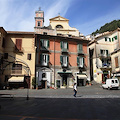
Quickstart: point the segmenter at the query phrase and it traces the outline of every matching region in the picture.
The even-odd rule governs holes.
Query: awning
[[[87,80],[87,76],[85,75],[80,74],[82,75],[77,75],[78,79],[85,79],[86,78]]]
[[[23,82],[24,81],[24,77],[12,77],[7,81],[10,82]]]

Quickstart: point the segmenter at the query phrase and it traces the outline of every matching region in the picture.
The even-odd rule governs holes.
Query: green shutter
[[[114,38],[112,38],[112,41],[114,41]]]
[[[63,63],[63,56],[60,56],[60,61],[62,65]]]
[[[111,42],[111,38],[109,38],[109,42]]]
[[[84,45],[80,44],[80,51],[83,51],[83,46]]]
[[[47,48],[49,48],[49,40],[47,40]]]
[[[68,42],[66,42],[67,44],[67,50],[68,48]]]
[[[83,65],[84,67],[85,60],[84,56],[83,59]]]
[[[62,50],[63,48],[63,41],[60,42],[61,48]]]
[[[69,57],[67,55],[67,67],[69,62]]]
[[[77,57],[77,63],[79,66],[79,57]]]
[[[105,37],[105,41],[107,41],[107,37]]]
[[[113,37],[116,39],[114,40],[117,40],[117,36]]]
[[[106,50],[106,54],[108,55],[108,50]]]
[[[47,62],[49,63],[49,55],[47,55],[47,59],[48,61]]]
[[[43,45],[43,39],[40,39],[40,44],[42,48]]]
[[[100,49],[100,53],[103,54],[103,50]]]

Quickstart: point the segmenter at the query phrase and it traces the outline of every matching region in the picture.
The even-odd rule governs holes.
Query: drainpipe
[[[55,44],[56,38],[54,38],[54,87],[56,87],[55,76]]]

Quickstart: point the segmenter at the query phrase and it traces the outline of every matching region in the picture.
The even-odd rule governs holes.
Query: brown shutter
[[[118,57],[115,57],[115,65],[117,69],[118,66]]]
[[[16,39],[16,46],[18,50],[21,50],[22,46],[22,39]]]

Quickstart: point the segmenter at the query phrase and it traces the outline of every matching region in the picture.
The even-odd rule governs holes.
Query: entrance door
[[[41,83],[42,81],[42,88],[47,88],[47,81],[42,80]]]
[[[77,79],[77,86],[84,86],[84,79]]]
[[[67,84],[67,75],[63,75],[62,80],[62,86],[66,86]]]

